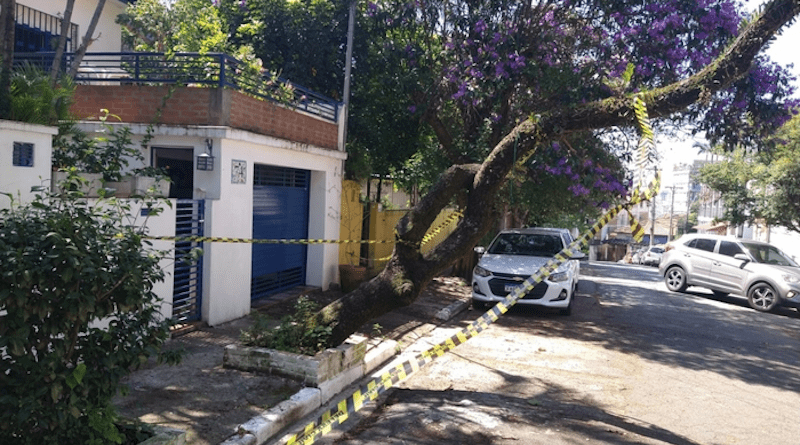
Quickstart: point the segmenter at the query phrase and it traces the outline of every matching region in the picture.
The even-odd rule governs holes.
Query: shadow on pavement
[[[575,398],[575,394],[560,387],[550,387],[545,391],[529,397],[517,397],[493,393],[466,391],[442,391],[399,389],[392,391],[381,406],[368,418],[363,420],[334,443],[367,445],[390,443],[394,444],[411,443],[419,445],[474,444],[483,445],[513,443],[536,444],[574,444],[591,439],[593,443],[619,444],[664,443],[678,445],[697,445],[697,443],[664,428],[607,412],[587,399]],[[551,433],[558,429],[557,436]]]

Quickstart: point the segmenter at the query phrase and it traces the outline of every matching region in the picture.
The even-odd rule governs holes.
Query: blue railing
[[[272,76],[251,73],[242,62],[228,55],[220,53],[176,53],[172,54],[136,52],[124,53],[99,52],[86,54],[81,62],[81,66],[75,78],[75,82],[89,84],[178,84],[235,89],[268,100],[284,102],[295,109],[313,114],[334,122],[338,120],[340,102],[280,78],[273,82]],[[54,52],[38,52],[36,53],[15,53],[15,63],[27,62],[48,70],[54,57]],[[69,67],[74,59],[73,53],[67,53],[62,66]],[[285,86],[289,86],[291,97],[284,97]]]

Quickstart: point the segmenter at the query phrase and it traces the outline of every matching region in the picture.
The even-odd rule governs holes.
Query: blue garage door
[[[306,239],[308,235],[308,212],[310,171],[262,165],[254,165],[253,221],[253,239]],[[305,244],[252,244],[252,266],[251,299],[262,298],[292,287],[305,284],[307,249]]]

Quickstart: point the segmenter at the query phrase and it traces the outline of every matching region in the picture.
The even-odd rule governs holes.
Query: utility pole
[[[675,185],[670,186],[665,186],[664,189],[670,189],[671,193],[671,200],[670,215],[669,226],[668,241],[673,240],[673,229],[674,207],[674,203],[675,191],[676,189],[680,190],[683,188]],[[688,201],[688,195],[687,198]]]
[[[654,194],[652,198],[651,205],[650,237],[649,242],[649,247],[651,247],[655,244],[654,241],[655,228],[656,206],[656,194]],[[653,166],[654,172],[657,175],[657,166]]]
[[[673,224],[674,208],[674,204],[675,190],[676,186],[672,185],[674,186],[669,187],[665,187],[671,189],[671,199],[670,216],[669,225],[668,242],[673,240]]]
[[[353,45],[354,35],[356,0],[351,0],[349,7],[348,27],[347,36],[344,88],[343,95],[344,105],[344,112],[342,126],[342,150],[346,152],[347,127],[349,118],[350,100],[350,95],[351,73]],[[344,166],[344,161],[341,162]]]

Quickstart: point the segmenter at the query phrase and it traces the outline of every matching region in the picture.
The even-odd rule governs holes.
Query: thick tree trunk
[[[75,52],[73,61],[68,74],[70,78],[74,79],[77,74],[83,58],[89,47],[94,40],[93,35],[107,0],[99,0],[96,8],[81,44]]]
[[[69,33],[71,23],[71,19],[74,7],[75,0],[67,0],[67,2],[62,19],[60,35],[50,72],[50,81],[53,87],[55,87],[61,68],[61,64],[66,45],[67,37]]]
[[[436,186],[398,223],[396,247],[384,270],[374,278],[319,312],[318,322],[332,326],[333,334],[329,343],[336,346],[367,322],[394,309],[411,304],[430,281],[473,247],[488,231],[494,218],[493,199],[514,165],[514,144],[518,145],[516,159],[527,159],[541,143],[553,140],[566,133],[618,126],[628,126],[636,123],[632,97],[615,97],[574,108],[554,109],[551,113],[524,121],[498,143],[481,165],[454,165],[442,175]],[[699,73],[680,82],[640,94],[652,119],[681,111],[710,94],[723,89],[748,72],[755,56],[776,32],[800,13],[800,3],[796,0],[774,0],[766,6],[761,16],[749,25],[722,55]],[[420,242],[438,214],[448,205],[456,194],[465,190],[468,194],[464,216],[453,233],[425,257],[419,249]]]

